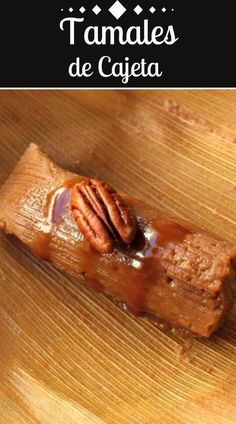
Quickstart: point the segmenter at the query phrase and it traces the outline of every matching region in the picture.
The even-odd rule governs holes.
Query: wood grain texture
[[[35,258],[17,240],[1,235],[0,240],[0,424],[7,424],[163,424],[220,424],[236,423],[236,310],[232,314],[224,327],[208,340],[185,340],[162,333],[150,323],[122,311],[109,300],[80,286],[77,281]],[[42,146],[60,165],[73,171],[102,178],[119,189],[183,218],[236,243],[236,91],[6,91],[0,93],[0,185],[4,182],[28,144],[32,141]]]

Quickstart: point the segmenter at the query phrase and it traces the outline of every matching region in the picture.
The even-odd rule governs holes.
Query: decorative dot
[[[69,12],[72,13],[73,12],[73,8],[71,8],[73,7],[69,8]]]
[[[101,12],[101,8],[97,5],[95,5],[95,6],[92,10],[95,15],[97,15]]]
[[[82,14],[87,10],[82,6],[79,10]]]
[[[119,0],[116,0],[112,6],[108,9],[109,11],[117,20],[121,18],[126,11],[127,10]]]
[[[134,9],[134,12],[138,15],[143,11],[142,7],[139,6],[141,5],[137,5]]]
[[[166,12],[166,8],[164,7],[161,9],[164,14]]]
[[[175,9],[171,9],[172,13],[174,10]]]
[[[61,11],[64,11],[64,9],[61,9]]]
[[[156,11],[155,7],[152,6],[149,10],[152,14]]]

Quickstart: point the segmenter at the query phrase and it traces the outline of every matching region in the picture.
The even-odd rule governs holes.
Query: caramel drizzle
[[[186,236],[190,232],[186,228],[179,224],[172,221],[164,221],[150,224],[141,229],[133,247],[133,251],[130,252],[133,257],[131,260],[131,264],[136,270],[135,274],[130,280],[127,286],[126,297],[126,301],[128,305],[135,314],[145,312],[145,302],[148,291],[153,284],[157,284],[158,280],[162,279],[168,284],[169,279],[164,268],[160,262],[160,252],[168,247],[174,250],[177,244],[183,242]]]
[[[161,266],[160,259],[160,252],[168,246],[168,248],[175,249],[176,244],[181,243],[189,232],[186,228],[172,221],[157,221],[144,226],[139,219],[139,230],[136,239],[130,246],[118,245],[113,255],[115,261],[125,261],[126,265],[130,266],[133,270],[129,277],[127,272],[127,288],[125,301],[135,314],[145,312],[145,302],[148,291],[153,284],[157,284],[159,279],[164,279],[168,280],[165,269]],[[45,207],[46,224],[41,227],[36,239],[30,246],[37,256],[44,260],[50,261],[51,257],[51,241],[56,228],[61,222],[66,212],[70,199],[72,188],[79,180],[70,180],[62,186],[49,193]],[[89,247],[84,256],[81,251],[81,274],[85,275],[87,281],[91,281],[96,282],[96,286],[102,290],[102,286],[96,281],[96,270],[92,270],[92,256],[99,254]]]
[[[44,260],[50,261],[51,251],[50,247],[52,238],[55,230],[55,227],[59,225],[62,219],[65,214],[67,206],[69,202],[71,192],[71,188],[66,185],[54,190],[48,194],[46,204],[44,210],[44,214],[46,218],[46,224],[40,225],[39,230],[37,237],[33,243],[31,243],[30,247],[34,252],[37,256]]]

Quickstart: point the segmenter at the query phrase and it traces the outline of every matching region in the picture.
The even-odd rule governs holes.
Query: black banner
[[[44,1],[35,3],[18,2],[11,5],[1,7],[1,54],[0,87],[164,87],[236,87],[235,62],[233,48],[235,38],[232,6],[226,1],[224,5],[200,1],[196,2],[169,0],[164,1],[150,0],[113,0],[109,1],[93,0],[61,0],[57,2],[48,2]]]

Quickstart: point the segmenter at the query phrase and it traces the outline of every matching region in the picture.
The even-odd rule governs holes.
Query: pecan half
[[[136,233],[136,222],[134,218],[131,214],[129,208],[125,206],[120,195],[109,185],[97,179],[89,179],[85,178],[74,186],[72,190],[71,201],[71,206],[74,217],[80,230],[93,248],[102,253],[111,253],[114,248],[114,240],[121,240],[128,245],[133,241]]]

